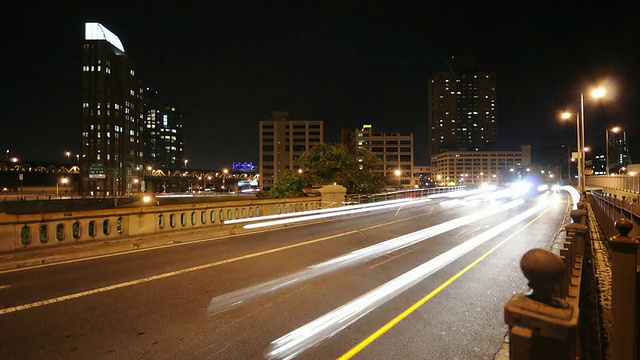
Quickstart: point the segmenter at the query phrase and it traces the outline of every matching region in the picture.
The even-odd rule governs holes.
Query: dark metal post
[[[578,318],[579,309],[567,301],[555,297],[556,288],[563,282],[565,266],[559,256],[547,250],[541,249],[533,249],[524,254],[520,264],[524,275],[529,281],[529,285],[533,291],[529,294],[520,293],[513,296],[505,306],[505,322],[509,325],[510,353],[510,359],[547,359],[574,360],[576,355],[576,345]]]

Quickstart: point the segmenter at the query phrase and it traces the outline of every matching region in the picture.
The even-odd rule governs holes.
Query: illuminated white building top
[[[125,53],[124,48],[119,38],[112,32],[101,24],[96,22],[89,22],[85,24],[85,40],[104,40],[108,42],[115,47],[121,51]]]

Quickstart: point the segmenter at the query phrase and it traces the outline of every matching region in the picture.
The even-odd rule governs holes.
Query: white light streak
[[[294,212],[281,214],[261,216],[261,217],[239,219],[225,220],[223,224],[235,224],[240,223],[261,221],[266,220],[287,218],[303,216],[326,213],[334,213],[354,209],[364,209],[381,206],[395,204],[398,206],[409,204],[423,203],[430,200],[427,198],[418,199],[407,198],[403,199],[400,199],[384,201],[373,203],[356,205],[352,205],[347,207],[331,208],[299,212]]]
[[[515,207],[521,205],[524,201],[520,199],[499,206],[495,204],[486,208],[481,211],[452,220],[424,229],[388,240],[368,247],[357,250],[322,263],[311,266],[301,271],[263,283],[235,291],[213,298],[208,306],[207,313],[211,315],[230,309],[239,302],[244,302],[270,292],[282,289],[293,284],[340,269],[347,266],[351,266],[362,263],[394,251],[407,247],[456,228]]]
[[[572,199],[573,205],[573,210],[577,210],[577,204],[580,200],[580,195],[576,189],[572,186],[561,186],[560,189],[568,192],[570,195]]]
[[[362,213],[377,210],[397,207],[408,204],[405,201],[404,203],[394,203],[370,207],[353,209],[352,207],[345,208],[341,208],[337,211],[325,213],[321,213],[312,215],[300,216],[293,218],[286,218],[278,220],[267,221],[258,223],[244,225],[243,228],[248,229],[259,228],[286,224],[298,222],[314,220],[338,216],[342,216],[351,214]],[[424,203],[430,201],[427,197],[422,199],[412,199],[410,205]]]
[[[318,318],[272,342],[267,354],[267,359],[291,359],[307,349],[317,344],[323,340],[337,333],[376,308],[465,254],[513,226],[543,210],[549,202],[545,202],[516,216],[449,250],[444,253],[340,307]]]

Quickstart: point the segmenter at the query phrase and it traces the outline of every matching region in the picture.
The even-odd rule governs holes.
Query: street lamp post
[[[223,192],[226,192],[225,182],[226,178],[226,174],[228,173],[228,169],[223,169],[223,173],[222,186]]]
[[[59,185],[60,183],[65,184],[69,181],[68,180],[67,178],[62,178],[60,181],[56,182],[56,197],[59,197]]]
[[[580,95],[581,107],[581,135],[580,133],[582,146],[577,151],[581,152],[580,163],[582,171],[581,176],[582,179],[581,184],[580,191],[582,194],[585,190],[585,162],[585,151],[584,147],[585,142],[584,119],[584,94],[582,91]],[[592,98],[602,98],[605,94],[605,90],[602,88],[595,88],[591,93]]]
[[[67,163],[70,163],[70,157],[71,153],[68,151],[66,151],[65,154],[67,158]]]
[[[582,175],[584,170],[581,159],[582,159],[583,153],[581,149],[583,149],[580,127],[580,113],[571,113],[565,112],[562,114],[562,118],[567,119],[573,115],[577,116],[576,117],[577,141],[577,153],[578,159],[577,157],[578,164],[577,162],[578,178],[578,188],[581,193],[584,189],[583,182],[584,180]]]
[[[567,149],[567,178],[570,185],[571,173],[571,162],[570,147],[567,143],[566,145],[561,145],[561,147],[566,147]]]
[[[609,155],[610,157],[609,150],[610,146],[609,137],[609,132],[610,130],[617,134],[620,130],[620,128],[616,126],[617,127],[615,127],[611,129],[606,129],[606,150],[605,148],[606,166],[605,173],[608,175],[610,172],[610,160]]]

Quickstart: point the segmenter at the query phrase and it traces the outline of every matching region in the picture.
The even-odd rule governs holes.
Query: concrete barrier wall
[[[0,253],[72,243],[80,243],[149,235],[206,227],[223,227],[223,220],[247,218],[319,209],[323,207],[322,196],[279,199],[245,200],[191,204],[132,207],[101,210],[45,213],[20,215],[0,213]],[[330,204],[335,204],[335,200],[332,196]]]
[[[589,186],[601,187],[606,192],[612,192],[606,190],[614,190],[626,192],[630,196],[637,197],[640,192],[640,174],[635,175],[612,175],[590,176],[585,176],[585,183]]]

